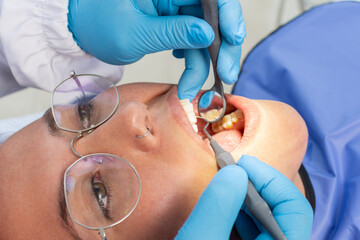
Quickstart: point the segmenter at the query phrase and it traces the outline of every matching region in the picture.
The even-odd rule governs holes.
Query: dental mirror
[[[217,73],[217,63],[219,51],[221,43],[221,37],[219,29],[219,21],[217,1],[215,0],[201,0],[201,3],[205,20],[212,28],[215,34],[213,42],[208,49],[212,63],[215,80],[215,82],[212,88],[201,95],[200,100],[199,98],[198,108],[200,116],[210,123],[218,122],[224,115],[226,110],[226,101],[224,96],[224,92],[222,83]]]
[[[218,121],[224,116],[226,108],[226,104],[224,96],[220,93],[216,91],[210,89],[202,94],[199,100],[198,105],[198,109],[200,116],[208,122],[213,123]]]

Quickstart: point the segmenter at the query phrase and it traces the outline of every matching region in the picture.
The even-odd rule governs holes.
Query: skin
[[[120,104],[114,115],[106,122],[77,141],[75,145],[76,150],[83,155],[94,153],[110,153],[128,160],[137,170],[141,179],[142,191],[138,207],[125,221],[112,228],[105,230],[109,240],[119,236],[123,239],[168,239],[173,238],[188,216],[203,191],[218,169],[213,154],[206,141],[202,140],[193,130],[177,99],[176,87],[165,85],[139,83],[119,86]],[[0,146],[1,165],[0,172],[1,186],[0,239],[73,239],[73,235],[65,230],[59,212],[58,195],[64,172],[78,157],[71,151],[70,142],[77,134],[63,131],[51,135],[45,118],[41,118],[16,133]],[[244,153],[254,156],[278,169],[296,184],[301,191],[303,188],[297,172],[305,153],[307,142],[307,131],[304,122],[294,109],[280,102],[251,100],[229,95],[227,100],[236,107],[246,109],[245,114],[245,132],[231,152],[236,160]],[[99,239],[98,232],[85,229],[68,219],[81,239]],[[144,135],[147,127],[151,129],[150,135],[137,139],[135,135]]]

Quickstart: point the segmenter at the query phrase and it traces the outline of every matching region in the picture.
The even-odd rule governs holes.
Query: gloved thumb
[[[214,38],[214,33],[212,29],[204,20],[191,16],[178,16],[148,16],[146,23],[145,21],[146,26],[143,26],[143,30],[146,37],[144,40],[150,52],[156,52],[173,49],[195,49],[208,47],[212,42]]]
[[[243,204],[247,192],[248,178],[246,172],[241,167],[235,166],[226,166],[217,173],[203,193],[195,207],[187,220],[176,236],[176,239],[212,239],[216,240],[221,239],[229,239],[231,231],[237,216]]]
[[[243,155],[237,163],[237,165],[245,169],[250,179],[253,183],[256,189],[267,203],[272,210],[274,217],[282,230],[288,239],[310,239],[313,217],[312,209],[309,203],[306,199],[292,182],[277,170],[262,162],[255,157]],[[272,239],[268,232],[263,232],[256,238],[260,240],[265,240]]]

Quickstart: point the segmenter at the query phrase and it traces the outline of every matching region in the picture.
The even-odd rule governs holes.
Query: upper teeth
[[[196,133],[198,132],[198,128],[196,124],[197,120],[194,110],[193,105],[191,104],[189,99],[182,99],[181,101],[180,99],[180,104],[181,104],[190,122],[193,128]]]
[[[217,119],[218,119],[221,114],[223,110],[223,108],[219,109],[212,109],[206,112],[202,112],[200,115],[209,121],[213,121]]]

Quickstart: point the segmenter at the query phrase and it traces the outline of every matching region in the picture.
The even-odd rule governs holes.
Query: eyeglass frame
[[[53,117],[56,124],[59,129],[69,132],[78,133],[78,135],[73,138],[70,144],[73,153],[80,158],[70,165],[66,170],[64,174],[64,181],[63,179],[64,187],[64,195],[67,209],[72,220],[77,224],[87,229],[92,230],[98,230],[102,240],[107,240],[105,230],[114,226],[122,222],[133,213],[137,206],[139,202],[141,193],[141,183],[139,175],[135,168],[131,163],[124,159],[118,156],[112,154],[106,153],[97,153],[89,154],[84,156],[80,154],[75,150],[74,146],[74,142],[80,138],[83,137],[83,133],[87,132],[89,134],[95,129],[104,123],[113,116],[117,109],[119,105],[119,99],[120,99],[118,90],[115,84],[109,79],[99,75],[93,74],[76,74],[74,70],[72,70],[69,77],[60,82],[54,89],[51,96],[51,108]],[[66,177],[69,170],[77,163],[87,157],[93,156],[96,155],[114,156],[120,158],[128,164],[136,174],[139,185],[139,192],[137,200],[134,206],[130,212],[124,217],[118,221],[109,225],[101,227],[91,227],[81,223],[76,220],[73,216],[69,206],[68,201],[66,187]],[[117,97],[117,102],[115,106],[113,111],[103,120],[97,124],[81,130],[73,130],[66,128],[62,127],[58,122],[55,116],[54,101],[54,94],[57,88],[62,84],[72,78],[77,81],[73,78],[82,76],[91,76],[108,81],[111,85],[115,89]],[[83,91],[82,87],[80,85],[79,87]]]
[[[87,131],[93,130],[111,118],[116,111],[119,105],[119,94],[118,89],[117,89],[115,84],[110,80],[109,79],[99,75],[93,74],[76,74],[74,70],[72,70],[70,76],[62,81],[56,86],[52,92],[51,103],[52,112],[56,125],[62,130],[81,134]],[[62,127],[57,120],[55,116],[54,103],[54,99],[53,99],[56,89],[62,84],[68,80],[75,77],[80,77],[83,76],[91,76],[106,80],[107,81],[114,87],[117,95],[117,101],[116,105],[114,109],[109,115],[109,116],[94,126],[91,126],[85,129],[81,130],[73,130]]]

